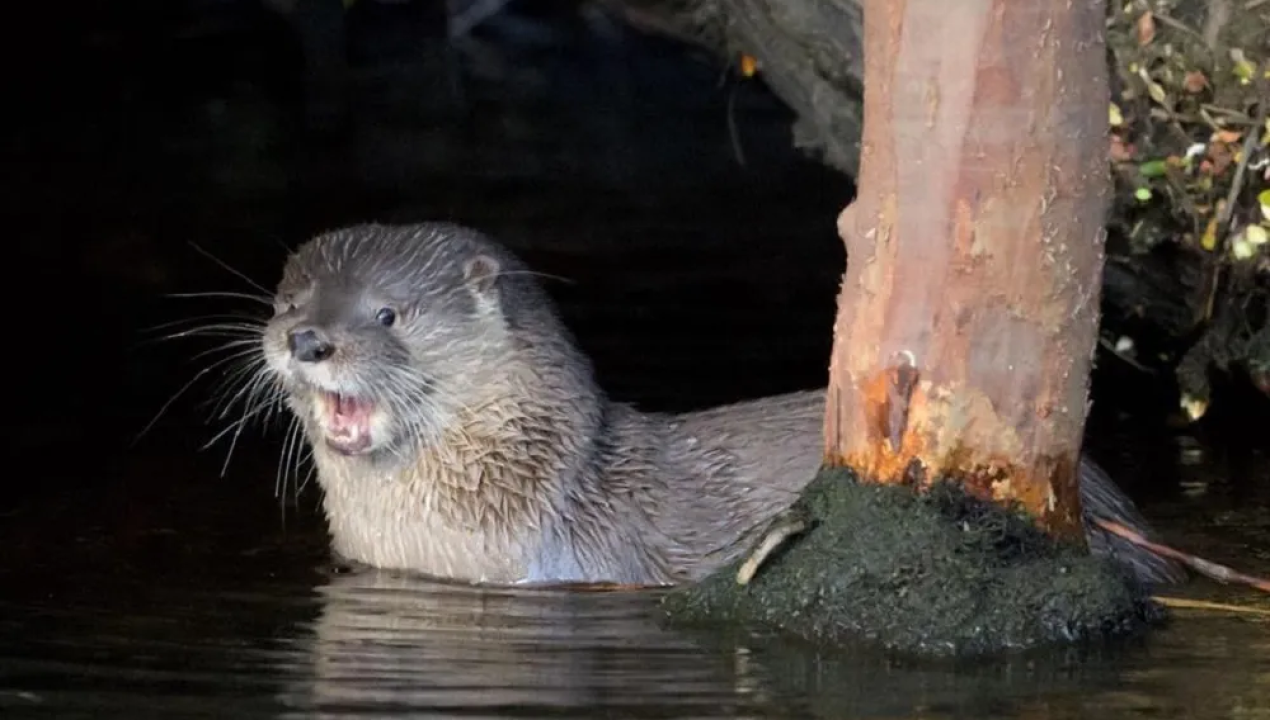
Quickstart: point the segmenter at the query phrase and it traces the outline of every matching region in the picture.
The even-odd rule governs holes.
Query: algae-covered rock
[[[663,607],[675,622],[728,621],[768,625],[822,644],[864,637],[893,649],[922,653],[966,655],[1135,634],[1164,616],[1142,586],[1110,560],[1089,554],[1085,548],[1058,542],[1035,528],[1028,517],[970,497],[952,483],[940,483],[920,495],[909,488],[860,483],[846,470],[825,470],[810,484],[792,512],[805,516],[811,527],[769,558],[749,584],[737,584],[737,564],[722,569],[698,584],[677,589],[666,596]]]

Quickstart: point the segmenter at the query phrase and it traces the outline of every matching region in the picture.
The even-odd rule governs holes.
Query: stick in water
[[[1093,521],[1104,529],[1159,555],[1174,559],[1186,565],[1202,575],[1223,583],[1241,583],[1265,592],[1270,592],[1270,580],[1264,579],[1238,572],[1230,568],[1174,549],[1148,540],[1139,534],[1116,522],[1098,518]]]

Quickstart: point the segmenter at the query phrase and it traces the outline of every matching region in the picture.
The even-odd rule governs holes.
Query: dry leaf
[[[1231,130],[1220,130],[1214,133],[1213,137],[1221,142],[1231,144],[1239,142],[1242,136],[1241,131]]]
[[[1144,46],[1150,43],[1155,35],[1155,25],[1152,13],[1149,11],[1144,13],[1139,18],[1136,24],[1137,32],[1137,38],[1140,46]]]
[[[1208,152],[1208,156],[1212,163],[1212,174],[1220,176],[1230,166],[1233,160],[1233,154],[1228,145],[1226,144],[1214,142],[1209,145]]]
[[[1117,135],[1112,134],[1110,144],[1110,156],[1113,161],[1120,162],[1131,160],[1134,153],[1134,147],[1130,144],[1126,143],[1123,138]]]
[[[1189,93],[1195,94],[1201,92],[1208,84],[1207,79],[1203,72],[1197,70],[1188,72],[1185,77],[1183,84],[1184,89]]]

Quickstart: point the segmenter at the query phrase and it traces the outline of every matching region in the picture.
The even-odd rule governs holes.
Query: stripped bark
[[[920,486],[940,477],[956,479],[972,494],[997,501],[1018,501],[1049,533],[1079,541],[1082,537],[1077,467],[1087,407],[1088,377],[1096,344],[1109,181],[1105,159],[1109,103],[1102,2],[1023,3],[995,0],[949,3],[938,0],[865,0],[865,97],[859,197],[840,215],[839,226],[850,260],[839,300],[826,420],[826,460],[879,483],[910,482]]]

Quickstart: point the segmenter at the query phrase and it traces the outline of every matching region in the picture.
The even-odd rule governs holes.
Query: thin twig
[[[1209,0],[1207,15],[1203,31],[1203,38],[1208,47],[1216,52],[1220,34],[1229,20],[1231,12],[1230,0]]]
[[[1153,600],[1162,605],[1172,607],[1249,614],[1270,617],[1270,609],[1251,606],[1228,604],[1194,599],[1165,596],[1152,596]]]
[[[1241,149],[1241,157],[1236,166],[1234,175],[1226,198],[1225,205],[1219,212],[1218,226],[1225,225],[1232,221],[1234,208],[1238,195],[1242,190],[1246,171],[1260,134],[1260,130],[1267,118],[1267,114],[1270,109],[1270,101],[1266,101],[1266,92],[1270,92],[1270,88],[1265,81],[1259,81],[1262,90],[1257,115],[1248,131]]]
[[[1152,11],[1154,20],[1177,30],[1191,35],[1196,39],[1200,41],[1204,40],[1202,34],[1183,22],[1178,20],[1167,14],[1157,11]]]
[[[1224,204],[1219,209],[1215,224],[1218,231],[1217,242],[1214,252],[1219,255],[1224,254],[1226,244],[1234,218],[1235,204],[1242,189],[1247,168],[1257,140],[1261,126],[1265,123],[1270,103],[1263,100],[1259,103],[1257,115],[1247,132]],[[1211,318],[1221,282],[1221,275],[1225,266],[1223,263],[1215,263],[1209,282],[1204,315],[1205,319]],[[1266,82],[1259,82],[1262,88],[1266,88]]]
[[[1222,583],[1241,583],[1270,594],[1270,580],[1244,574],[1227,567],[1146,539],[1138,533],[1116,522],[1095,517],[1094,523],[1106,530],[1133,543],[1145,548],[1158,555],[1176,560],[1190,567],[1200,574]]]
[[[1099,337],[1098,343],[1115,357],[1136,369],[1144,373],[1154,375],[1158,373],[1155,370],[1142,364],[1138,361],[1119,351],[1111,341],[1105,338]]]

